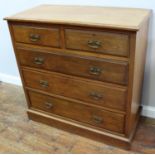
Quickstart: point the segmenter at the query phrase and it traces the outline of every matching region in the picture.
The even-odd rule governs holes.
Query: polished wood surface
[[[25,85],[28,87],[37,89],[54,94],[71,98],[94,104],[103,106],[120,110],[125,110],[125,104],[126,100],[127,92],[126,88],[114,88],[110,86],[99,83],[92,81],[77,78],[61,74],[51,73],[40,72],[36,71],[32,71],[24,69],[22,72],[23,72],[24,77],[25,81]]]
[[[113,28],[117,29],[138,30],[141,26],[144,20],[149,16],[151,11],[147,9],[122,8],[103,7],[85,6],[73,6],[53,5],[42,5],[35,8],[30,9],[26,11],[22,12],[10,17],[5,18],[10,21],[18,21],[33,22],[46,23],[59,24],[80,25],[85,26],[102,27]]]
[[[55,28],[49,27],[43,26],[45,27],[34,25],[13,25],[13,31],[15,38],[16,42],[32,44],[42,45],[43,46],[60,47],[60,32],[59,28]]]
[[[99,154],[105,154],[109,153],[120,154],[125,154],[132,153],[130,154],[140,153],[144,154],[145,153],[155,153],[155,121],[149,119],[149,118],[141,120],[137,131],[134,139],[131,146],[131,150],[126,150],[111,146],[111,142],[118,144],[118,139],[112,140],[110,138],[106,140],[109,145],[105,144],[105,138],[103,138],[103,135],[97,136],[87,131],[78,133],[83,136],[76,135],[69,132],[65,132],[62,128],[60,129],[30,120],[28,118],[26,113],[27,107],[24,92],[22,87],[14,85],[4,83],[0,83],[0,91],[1,89],[0,98],[1,98],[0,102],[1,106],[0,111],[0,140],[1,138],[0,145],[0,153],[7,154],[14,154],[12,153],[21,154],[28,154],[32,153],[37,154],[59,154],[63,153],[84,154],[90,153]],[[96,138],[100,139],[101,142],[96,141]],[[93,137],[94,140],[85,137]],[[81,131],[76,128],[75,132]],[[73,132],[73,128],[69,131]],[[48,120],[47,123],[48,123],[52,120]]]
[[[28,105],[28,114],[30,119],[51,125],[98,140],[106,142],[120,147],[129,148],[133,139],[139,119],[141,108],[140,103],[143,73],[145,62],[145,54],[147,42],[147,34],[150,10],[138,9],[131,9],[92,7],[71,7],[82,10],[79,14],[84,10],[89,12],[89,18],[85,19],[86,24],[82,20],[79,24],[77,15],[74,23],[72,19],[75,14],[71,14],[71,18],[64,13],[62,18],[55,21],[55,17],[61,17],[64,10],[68,12],[73,11],[70,7],[56,6],[51,6],[45,5],[11,17],[7,18],[17,61]],[[43,103],[47,99],[54,100],[59,108],[56,108],[55,114],[45,108]],[[96,127],[89,121],[94,111],[98,114],[94,118],[98,123],[105,119],[105,127],[102,123]],[[98,19],[102,19],[106,15],[98,14],[100,12],[109,13],[109,20],[106,18],[99,21],[94,19],[91,14],[94,10],[98,15]],[[45,105],[51,108],[51,102]],[[62,110],[69,109],[67,114]],[[81,114],[88,116],[82,119]],[[125,20],[122,20],[126,14]],[[133,12],[134,16],[130,16]],[[91,21],[87,20],[91,17]],[[32,14],[31,17],[27,14]],[[76,108],[80,110],[75,111]]]
[[[53,98],[48,96],[32,92],[29,92],[30,100],[31,100],[32,108],[42,110],[50,113],[77,121],[92,125],[93,125],[93,128],[105,129],[116,132],[123,133],[124,129],[124,116],[116,113],[112,113],[104,110],[100,111],[100,109],[94,108],[90,107],[92,106],[87,106],[73,103],[66,100],[61,100],[57,98]]]
[[[44,69],[50,71],[62,73],[70,75],[76,75],[74,76],[84,77],[101,81],[114,83],[118,84],[127,85],[128,81],[128,62],[122,61],[114,61],[106,59],[102,59],[86,56],[75,56],[74,54],[70,54],[54,52],[45,53],[43,49],[42,52],[41,52],[36,49],[30,50],[22,49],[18,48],[17,52],[19,59],[21,65],[24,66],[32,67],[40,69]]]
[[[127,57],[129,54],[129,38],[128,34],[115,33],[104,31],[92,31],[94,30],[89,31],[86,29],[81,30],[69,29],[65,29],[65,34],[66,48],[69,49],[81,50],[107,54],[115,55],[119,56],[123,56]]]
[[[132,46],[131,50],[132,50],[136,51],[131,55],[133,63],[131,66],[132,74],[134,75],[130,79],[129,83],[133,83],[130,85],[132,88],[132,93],[131,91],[129,95],[131,95],[129,102],[133,104],[129,104],[128,108],[129,112],[129,123],[127,129],[128,127],[128,134],[132,131],[134,126],[137,119],[137,114],[139,110],[139,107],[141,103],[142,95],[142,91],[144,74],[145,62],[147,47],[148,30],[148,26],[149,22],[147,21],[137,33],[136,36],[134,33],[132,37],[133,38],[131,42]],[[137,61],[134,61],[135,60]]]

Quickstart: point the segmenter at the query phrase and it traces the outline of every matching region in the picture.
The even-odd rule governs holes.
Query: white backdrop
[[[0,0],[0,80],[4,80],[5,82],[5,77],[11,77],[15,79],[18,79],[19,75],[17,68],[15,59],[14,55],[7,26],[6,21],[3,21],[3,18],[7,16],[11,15],[28,8],[42,4],[48,4],[79,5],[83,5],[104,6],[111,6],[126,7],[143,8],[147,8],[151,9],[155,12],[155,0],[73,0],[21,0]],[[155,47],[155,32],[154,13],[153,13],[150,24],[150,27],[148,43],[147,57],[146,61],[145,74],[142,99],[142,104],[147,105],[146,110],[149,110],[150,112],[154,112],[149,114],[155,116],[155,51],[154,53]]]

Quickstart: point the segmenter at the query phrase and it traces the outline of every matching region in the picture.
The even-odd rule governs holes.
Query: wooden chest
[[[114,145],[126,148],[129,148],[139,119],[141,109],[140,102],[146,51],[148,24],[150,14],[150,10],[141,9],[94,7],[70,6],[57,6],[43,5],[7,18],[17,61],[28,105],[28,115],[30,119],[48,124],[62,129],[88,137]]]

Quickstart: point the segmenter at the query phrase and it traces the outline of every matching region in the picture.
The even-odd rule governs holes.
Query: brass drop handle
[[[99,124],[103,123],[103,118],[99,116],[95,115],[93,115],[92,119],[94,123]]]
[[[40,35],[38,34],[31,34],[29,35],[30,41],[35,42],[39,41],[40,39]]]
[[[102,41],[90,40],[87,42],[87,44],[90,48],[97,49],[100,47],[101,47],[102,43],[100,42]]]
[[[98,67],[90,67],[89,72],[90,74],[95,75],[100,75],[102,73],[102,69]]]
[[[42,87],[47,88],[49,86],[48,81],[42,80],[39,81],[39,82]]]
[[[103,97],[103,95],[97,92],[90,92],[89,96],[95,100],[101,100]]]
[[[45,102],[45,105],[46,109],[50,109],[53,108],[53,104],[48,102]]]
[[[44,62],[44,58],[40,57],[35,57],[34,60],[34,64],[38,65],[42,65]]]

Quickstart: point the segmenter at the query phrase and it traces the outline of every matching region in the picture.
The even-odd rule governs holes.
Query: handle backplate
[[[92,116],[92,120],[95,124],[99,124],[103,123],[103,118],[99,116],[95,115]]]
[[[53,108],[53,104],[48,102],[45,102],[45,105],[46,109],[50,109]]]
[[[30,41],[35,42],[39,41],[40,39],[40,35],[38,34],[30,34],[29,37]]]
[[[101,100],[103,97],[104,96],[100,93],[93,91],[92,93],[91,91],[89,95],[92,99],[97,100]]]
[[[100,48],[102,44],[101,41],[91,40],[90,39],[87,43],[87,45],[91,48],[96,49]]]
[[[89,72],[90,74],[95,75],[100,75],[102,73],[102,69],[98,67],[90,67]]]
[[[44,58],[40,57],[35,57],[34,60],[34,64],[38,65],[42,65],[44,62]]]
[[[47,88],[49,86],[48,81],[42,80],[39,81],[39,82],[42,87]]]

